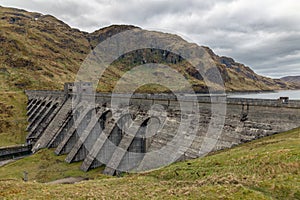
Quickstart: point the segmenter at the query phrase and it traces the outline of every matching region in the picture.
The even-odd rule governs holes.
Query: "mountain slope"
[[[0,24],[0,35],[1,49],[0,53],[1,69],[5,74],[7,79],[5,81],[7,89],[14,88],[26,88],[30,89],[41,88],[55,89],[62,88],[62,84],[66,81],[72,81],[77,71],[80,64],[89,52],[89,44],[84,33],[70,27],[64,23],[49,15],[43,15],[36,13],[25,12],[21,10],[5,8],[1,7],[0,12],[1,17]]]
[[[137,28],[133,26],[115,25],[101,29],[90,34],[71,28],[66,24],[50,15],[45,15],[23,11],[23,10],[0,7],[0,12],[1,16],[0,23],[0,34],[1,50],[0,54],[1,68],[1,74],[5,73],[7,76],[6,84],[11,87],[31,89],[52,89],[62,88],[62,83],[73,80],[82,62],[94,47],[99,43],[111,36],[122,31]],[[220,57],[214,54],[211,49],[205,47],[221,71],[225,84],[227,90],[261,90],[284,89],[288,87],[284,82],[263,77],[256,74],[248,67],[236,62],[232,58]],[[188,68],[181,68],[181,74],[187,74],[188,79],[201,85],[199,78],[196,74],[195,70]],[[121,65],[130,65],[130,56],[115,65],[115,69],[124,72]],[[163,62],[170,63],[167,57],[151,58],[155,63]],[[146,59],[148,55],[146,51],[139,55],[139,60]],[[164,37],[177,37],[170,34],[160,34]],[[111,80],[104,80],[109,83]]]
[[[51,16],[27,12],[23,10],[0,7],[0,87],[0,128],[1,146],[12,145],[18,143],[24,143],[26,134],[25,130],[27,125],[26,108],[26,97],[22,89],[62,89],[63,83],[67,81],[73,81],[76,73],[81,63],[89,52],[90,46],[84,33],[70,27],[64,23]]]
[[[251,68],[244,65],[240,63],[235,62],[234,59],[227,57],[223,56],[221,57],[213,53],[213,51],[207,47],[205,47],[210,54],[214,60],[217,66],[221,69],[220,71],[228,75],[224,80],[226,89],[228,91],[235,91],[268,90],[277,90],[290,88],[294,88],[296,86],[293,84],[289,84],[284,81],[277,79],[273,79],[258,75]]]
[[[300,76],[289,76],[281,78],[281,80],[286,82],[289,83],[297,85],[297,88],[300,88]]]

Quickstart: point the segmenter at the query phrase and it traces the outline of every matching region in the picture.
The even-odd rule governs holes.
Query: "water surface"
[[[294,100],[300,100],[300,90],[283,90],[279,91],[271,92],[253,93],[244,93],[228,94],[228,97],[237,98],[242,98],[259,99],[278,99],[281,97],[289,97],[289,99]]]

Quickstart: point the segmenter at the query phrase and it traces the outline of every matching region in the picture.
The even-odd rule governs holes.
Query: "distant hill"
[[[286,82],[289,83],[295,84],[299,87],[297,88],[300,88],[300,76],[289,76],[281,78],[281,80]]]

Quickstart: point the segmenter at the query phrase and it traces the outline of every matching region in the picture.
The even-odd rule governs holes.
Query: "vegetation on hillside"
[[[0,198],[11,199],[89,199],[210,199],[300,199],[300,159],[299,155],[300,149],[300,128],[291,131],[244,144],[231,149],[220,151],[203,158],[183,162],[175,163],[167,167],[152,171],[139,174],[126,174],[122,177],[108,177],[98,174],[101,170],[87,173],[79,172],[79,163],[69,165],[62,163],[64,156],[55,157],[48,149],[0,168]],[[63,178],[70,176],[81,176],[95,179],[70,185],[51,185],[38,182],[46,182],[58,178]],[[29,172],[29,182],[25,183],[21,180],[24,169]]]
[[[17,144],[21,144],[25,142],[25,139],[27,134],[25,130],[27,125],[26,106],[27,99],[23,91],[0,91],[0,143],[0,147],[5,146],[9,146]]]
[[[300,76],[289,76],[281,78],[281,80],[287,82],[288,83],[295,84],[298,89],[300,88]]]
[[[4,89],[9,91],[17,89],[62,89],[64,82],[74,81],[77,72],[80,66],[87,56],[99,43],[114,35],[123,31],[133,29],[138,27],[123,25],[113,25],[109,27],[103,28],[92,33],[83,32],[77,29],[73,29],[63,22],[50,15],[44,15],[11,8],[0,7],[0,15],[2,16],[0,20],[0,42],[1,46],[0,53],[0,70],[2,90]],[[195,88],[197,92],[202,92],[206,90],[204,86],[203,78],[193,67],[188,65],[181,57],[165,50],[146,49],[142,49],[123,55],[107,70],[98,88],[98,91],[111,91],[116,80],[127,71],[138,65],[148,63],[161,63],[168,64],[184,76]],[[217,56],[212,50],[207,47],[203,47],[210,55],[221,73],[227,90],[262,90],[285,89],[293,86],[279,80],[274,80],[257,75],[248,67],[236,62],[231,58]],[[182,39],[180,37],[170,34],[155,32],[161,38],[172,38],[179,43]],[[191,49],[194,44],[190,44]]]

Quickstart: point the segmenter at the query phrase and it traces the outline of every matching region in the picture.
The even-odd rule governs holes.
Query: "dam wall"
[[[214,151],[231,147],[246,142],[292,129],[300,126],[300,101],[295,101],[282,99],[276,100],[228,98],[223,95],[203,95],[175,94],[115,94],[99,93],[93,94],[91,83],[66,83],[64,91],[26,91],[28,98],[28,122],[29,120],[27,143],[33,145],[32,151],[35,152],[43,148],[54,148],[57,155],[66,154],[66,162],[82,162],[81,169],[85,171],[105,165],[104,173],[112,175],[124,171],[143,171],[159,167],[175,161],[201,157],[210,151]]]

